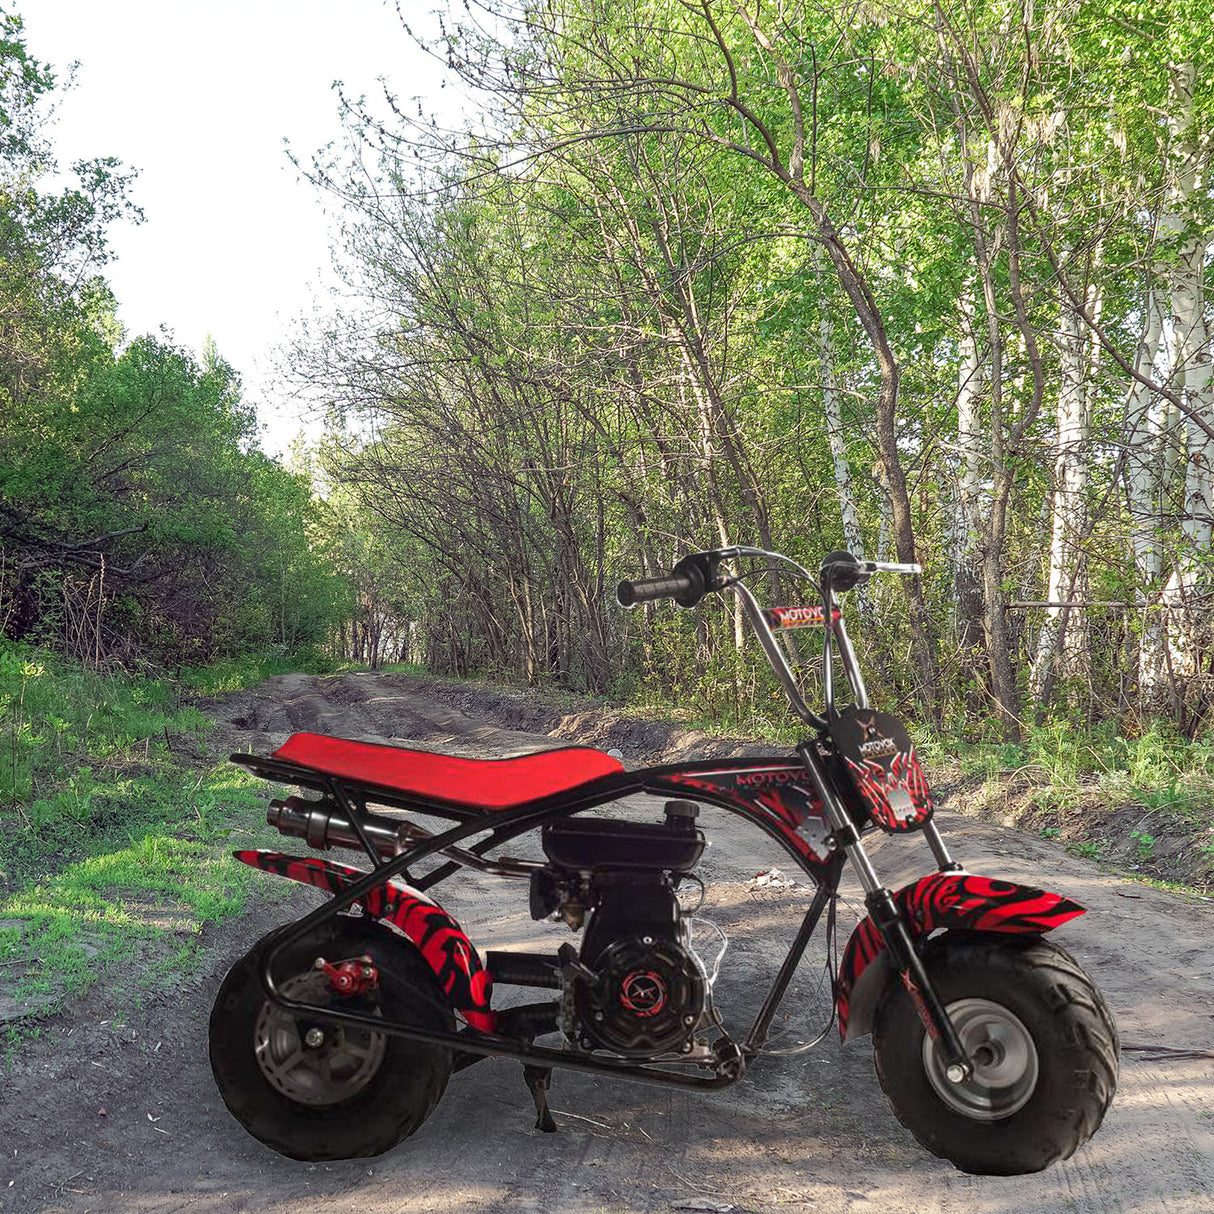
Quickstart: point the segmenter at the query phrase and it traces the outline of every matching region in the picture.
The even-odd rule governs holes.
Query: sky
[[[103,271],[118,298],[120,319],[131,337],[167,326],[176,342],[199,353],[208,334],[242,377],[246,399],[258,406],[266,450],[281,454],[301,428],[299,409],[273,388],[274,351],[289,337],[294,318],[311,311],[323,284],[330,281],[330,226],[317,193],[288,161],[284,138],[306,164],[312,152],[341,137],[335,79],[352,95],[377,93],[380,76],[403,97],[439,98],[438,71],[403,32],[394,4],[369,0],[17,0],[12,6],[24,19],[27,49],[66,80],[70,63],[80,62],[72,90],[56,89],[58,118],[49,133],[62,167],[79,158],[113,156],[141,171],[131,196],[146,214],[144,225],[115,224],[110,233],[115,259]],[[400,0],[410,23],[436,5],[430,0]]]

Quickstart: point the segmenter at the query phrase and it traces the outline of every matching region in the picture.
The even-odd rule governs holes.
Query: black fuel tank
[[[699,860],[705,845],[704,834],[686,818],[676,825],[640,823],[593,818],[575,817],[550,821],[542,828],[542,843],[545,854],[553,864],[563,868],[584,871],[689,871]]]

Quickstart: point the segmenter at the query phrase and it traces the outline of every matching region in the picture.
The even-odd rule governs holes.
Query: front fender
[[[1082,906],[1057,894],[1004,881],[957,872],[935,872],[895,891],[894,900],[914,938],[922,937],[937,929],[957,928],[978,931],[1041,935],[1086,912]],[[861,1036],[871,1031],[872,1015],[889,974],[890,963],[880,931],[868,916],[859,923],[848,942],[840,966],[835,992],[841,1038]]]
[[[435,901],[395,879],[372,890],[359,903],[368,916],[394,927],[413,943],[434,973],[452,1006],[462,1012],[469,1025],[481,1031],[493,1032],[496,1017],[490,1008],[492,981],[476,950],[456,920]],[[335,895],[367,874],[362,870],[314,857],[299,857],[263,850],[234,851],[234,858],[253,867],[317,887]]]

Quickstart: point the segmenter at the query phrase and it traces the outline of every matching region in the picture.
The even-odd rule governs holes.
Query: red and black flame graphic
[[[483,1031],[493,1031],[496,1016],[490,1009],[492,980],[478,954],[455,919],[440,906],[396,880],[372,889],[360,902],[368,916],[394,926],[415,945],[436,976],[453,1007],[460,1010],[470,1026]],[[235,858],[253,867],[317,887],[335,895],[367,874],[361,870],[318,858],[293,856],[261,850],[235,851]]]
[[[1086,912],[1083,907],[1069,899],[1046,891],[970,874],[937,872],[926,876],[894,893],[895,902],[913,936],[922,936],[940,927],[1022,934],[1038,934],[1053,929]],[[841,1037],[847,1036],[851,994],[862,974],[885,947],[880,931],[868,916],[859,923],[846,948],[835,987]]]
[[[933,810],[928,786],[912,745],[909,751],[899,751],[892,756],[887,767],[878,761],[868,760],[859,763],[845,755],[845,760],[870,816],[882,828],[891,832],[902,832],[918,828],[929,818]]]
[[[620,988],[620,1001],[623,1007],[640,1018],[649,1018],[661,1012],[667,1003],[666,983],[659,974],[651,970],[638,970],[630,973],[624,978]]]
[[[802,764],[762,768],[698,772],[694,775],[681,773],[666,777],[666,782],[707,794],[706,800],[724,800],[746,817],[763,825],[775,827],[779,834],[790,842],[796,852],[812,862],[825,865],[829,857],[813,845],[799,830],[811,818],[819,819],[821,837],[830,832],[825,820],[825,810],[815,792],[806,785],[808,779]]]
[[[968,874],[933,873],[898,891],[895,899],[915,934],[926,934],[938,928],[964,926],[973,930],[1036,933],[1051,930],[1084,913],[1085,908],[1061,895],[1000,880]]]
[[[831,733],[861,800],[864,811],[875,824],[888,832],[903,832],[918,829],[932,816],[933,808],[927,782],[904,726],[895,717],[866,709],[848,708],[831,723]]]

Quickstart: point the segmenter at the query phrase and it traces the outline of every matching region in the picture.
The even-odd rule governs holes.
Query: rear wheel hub
[[[354,1026],[327,1024],[322,1030],[265,1000],[254,1028],[255,1058],[264,1077],[278,1092],[295,1102],[316,1107],[329,1106],[348,1100],[363,1090],[379,1070],[386,1051],[386,1035]],[[281,987],[283,995],[325,1007],[334,999],[326,974],[313,969],[286,980]]]

